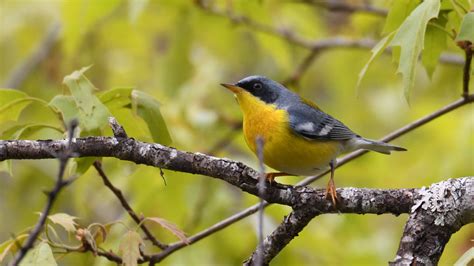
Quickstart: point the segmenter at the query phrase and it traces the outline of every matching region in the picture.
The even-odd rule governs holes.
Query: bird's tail
[[[386,143],[358,137],[351,140],[350,146],[351,146],[356,149],[363,149],[370,150],[385,154],[390,154],[392,150],[393,151],[408,151],[405,148],[388,144]]]

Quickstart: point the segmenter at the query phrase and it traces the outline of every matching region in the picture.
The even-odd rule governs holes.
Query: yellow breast
[[[243,91],[237,94],[237,98],[243,112],[244,119],[243,126],[245,140],[252,151],[256,154],[257,151],[255,141],[258,136],[262,137],[264,141],[263,154],[265,164],[279,171],[297,175],[311,175],[317,173],[319,169],[326,167],[341,151],[341,145],[335,141],[319,141],[309,140],[297,135],[291,131],[289,124],[289,119],[286,110],[276,109],[276,106],[267,104],[245,91]]]

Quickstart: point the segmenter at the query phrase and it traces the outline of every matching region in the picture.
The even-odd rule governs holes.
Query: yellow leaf
[[[11,239],[4,242],[0,244],[0,263],[3,261],[9,252],[13,254],[14,253],[17,251],[18,247],[18,245],[21,245],[28,236],[28,234],[23,234],[18,236],[14,239]]]
[[[74,220],[78,218],[64,213],[56,213],[58,214],[49,215],[48,217],[49,221],[50,219],[53,223],[61,225],[67,232],[75,233],[77,224]]]
[[[50,246],[45,242],[42,242],[28,252],[23,260],[20,264],[20,266],[57,266],[57,264],[55,260]]]
[[[141,237],[136,231],[129,230],[122,238],[119,247],[119,251],[122,257],[122,261],[124,266],[136,266],[138,259],[142,259],[141,258],[139,246],[144,243]]]
[[[190,243],[184,232],[180,229],[174,224],[162,218],[156,217],[148,217],[144,220],[149,221],[151,221],[156,223],[163,227],[165,229],[169,231],[177,237],[183,242],[187,244],[189,244]]]

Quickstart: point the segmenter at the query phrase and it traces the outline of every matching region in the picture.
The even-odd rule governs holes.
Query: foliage
[[[223,138],[226,146],[215,153],[256,166],[256,162],[239,134],[228,134],[240,119],[240,111],[230,95],[219,87],[220,82],[233,82],[250,74],[263,74],[280,81],[290,77],[307,55],[308,50],[275,33],[261,32],[256,27],[230,20],[231,14],[244,15],[251,21],[310,40],[322,40],[337,36],[355,40],[370,37],[380,41],[370,51],[362,49],[328,49],[318,54],[293,88],[344,122],[361,135],[377,138],[458,98],[460,94],[462,66],[439,63],[441,53],[463,54],[455,42],[474,40],[472,0],[372,1],[378,7],[388,10],[387,18],[361,12],[336,13],[305,3],[286,1],[202,1],[207,5],[229,12],[216,14],[190,1],[68,1],[30,2],[5,0],[0,3],[2,22],[0,33],[0,82],[5,85],[16,68],[31,57],[50,25],[59,19],[63,33],[50,49],[49,54],[28,76],[19,88],[0,89],[0,139],[55,139],[64,137],[66,123],[76,116],[80,121],[80,136],[112,134],[107,125],[107,116],[114,115],[130,137],[145,141],[172,145],[180,149],[207,153]],[[79,178],[57,199],[56,214],[50,215],[40,240],[25,261],[42,259],[53,266],[52,255],[59,264],[103,265],[109,261],[93,253],[111,250],[123,256],[131,266],[140,257],[139,248],[155,251],[100,181],[94,169],[89,169],[94,159],[76,159],[69,165],[68,174]],[[143,224],[159,223],[165,230],[150,226],[154,235],[165,242],[188,239],[181,228],[190,236],[257,201],[253,198],[210,178],[165,171],[166,185],[159,176],[159,170],[103,158],[104,168],[138,213],[144,213]],[[425,186],[445,178],[472,175],[474,171],[473,107],[469,106],[434,122],[397,141],[397,145],[407,147],[409,152],[388,157],[371,154],[336,171],[337,186],[393,188]],[[382,264],[393,258],[406,217],[378,216],[327,215],[318,218],[274,261],[276,265],[299,264]],[[9,218],[0,220],[0,261],[10,259],[27,235],[22,229],[33,225],[38,217],[33,214],[44,206],[42,190],[49,188],[56,173],[57,161],[0,162],[0,216]],[[256,247],[255,223],[251,217],[165,259],[163,264],[240,264]],[[453,264],[465,251],[474,232],[472,227],[466,227],[453,237],[439,264]],[[265,211],[265,230],[269,233],[288,211],[286,207],[274,206]],[[300,177],[282,177],[278,182],[295,184]],[[82,251],[87,248],[93,252],[62,255],[57,251]],[[347,1],[355,6],[366,1]],[[354,95],[356,85],[360,87],[357,99]],[[402,80],[395,76],[396,71],[402,73]],[[325,180],[315,184],[323,187]],[[386,54],[391,52],[394,63]]]

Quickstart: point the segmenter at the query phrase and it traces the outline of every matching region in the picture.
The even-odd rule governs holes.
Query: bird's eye
[[[253,85],[253,89],[258,90],[260,90],[262,88],[262,84],[260,83],[256,83]]]

